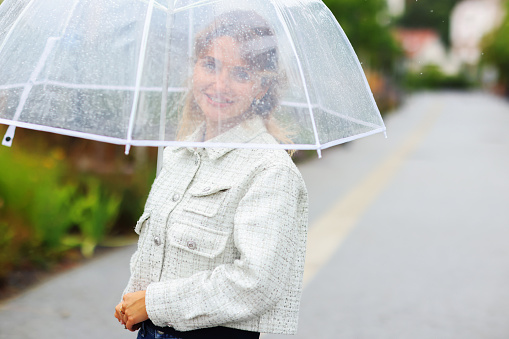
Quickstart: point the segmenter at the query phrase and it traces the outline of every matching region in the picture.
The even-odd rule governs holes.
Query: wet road
[[[415,96],[400,110],[386,119],[389,136],[387,140],[372,138],[360,140],[345,149],[331,150],[331,154],[324,153],[324,160],[300,168],[308,180],[313,212],[307,259],[308,273],[301,311],[299,333],[295,338],[345,338],[349,339],[440,338],[482,339],[509,338],[509,133],[505,130],[509,125],[509,104],[497,98],[481,94],[441,93]],[[318,182],[322,171],[330,176],[335,173],[335,181],[327,185]],[[268,335],[264,338],[283,338],[283,336]]]
[[[299,165],[310,192],[310,229],[304,292],[301,309],[299,332],[294,338],[399,339],[414,338],[509,339],[509,164],[509,102],[482,93],[423,93],[412,97],[398,110],[386,118],[389,139],[376,135],[322,152],[324,158]],[[112,253],[76,270],[65,273],[0,306],[0,338],[135,338],[133,334],[121,329],[111,314],[128,277],[127,267],[132,247]],[[290,338],[286,336],[265,335],[263,339]]]

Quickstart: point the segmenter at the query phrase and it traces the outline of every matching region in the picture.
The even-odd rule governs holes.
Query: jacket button
[[[161,243],[160,238],[156,236],[155,238],[154,236],[154,242],[156,246],[159,246]]]
[[[197,247],[195,242],[193,241],[188,241],[187,244],[188,248],[192,250],[196,249],[196,247]]]
[[[175,193],[172,198],[173,201],[176,202],[180,199],[180,195],[177,193]]]

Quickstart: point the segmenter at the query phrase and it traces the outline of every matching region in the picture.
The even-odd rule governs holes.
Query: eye
[[[252,78],[252,76],[250,72],[243,68],[235,68],[232,72],[232,76],[236,81],[243,82],[247,82],[251,80]]]
[[[207,71],[212,73],[216,72],[217,68],[216,62],[214,60],[208,59],[206,59],[201,62],[201,67],[205,69]]]

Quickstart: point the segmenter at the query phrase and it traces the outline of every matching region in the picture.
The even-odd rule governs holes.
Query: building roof
[[[418,55],[431,44],[433,44],[441,40],[438,32],[432,29],[404,29],[400,28],[395,31],[395,35],[396,39],[400,42],[408,58],[413,58]]]

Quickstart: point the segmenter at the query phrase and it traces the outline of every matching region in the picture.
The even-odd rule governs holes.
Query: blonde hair
[[[261,100],[255,100],[247,111],[242,114],[246,120],[255,116],[261,116],[268,131],[279,143],[292,144],[289,131],[279,125],[272,115],[279,105],[280,95],[281,90],[286,86],[286,75],[279,64],[277,42],[274,32],[264,19],[253,11],[240,11],[225,12],[203,31],[198,34],[195,40],[195,62],[206,53],[217,38],[227,36],[232,38],[246,48],[242,48],[242,57],[261,78],[262,86],[268,89]],[[204,116],[194,97],[191,89],[185,95],[181,112],[181,117],[177,134],[177,140],[181,140],[193,133],[204,120]]]

